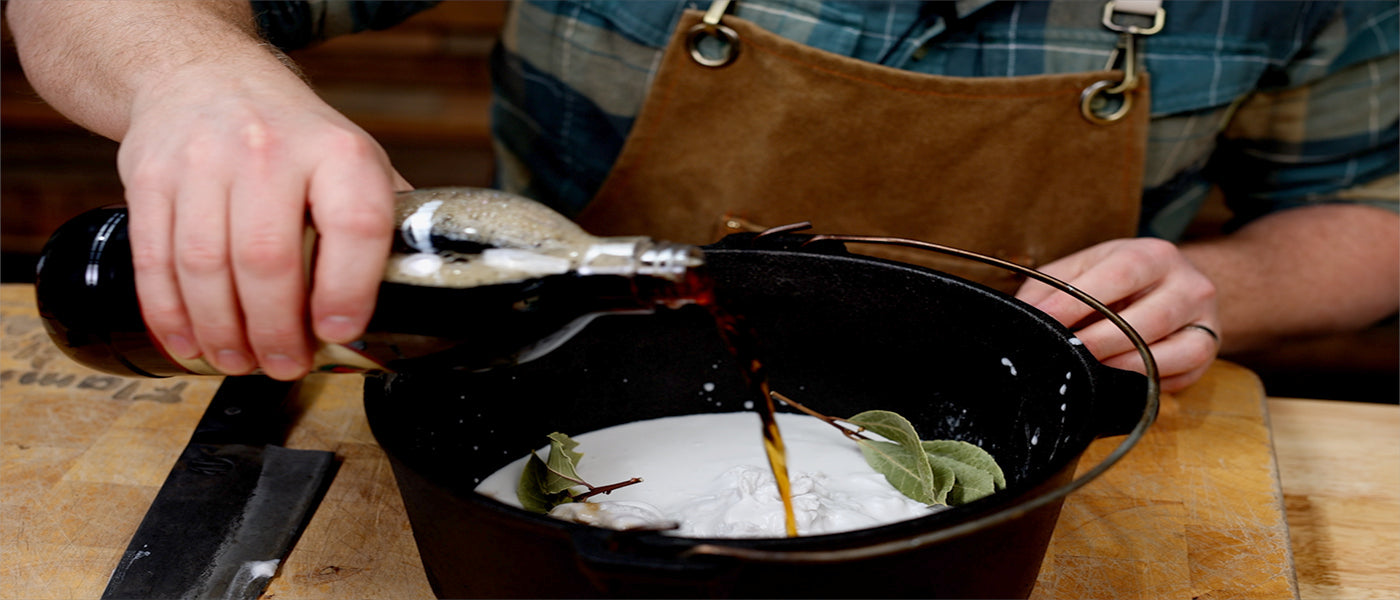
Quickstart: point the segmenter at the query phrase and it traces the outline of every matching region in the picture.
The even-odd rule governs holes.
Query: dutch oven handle
[[[1131,434],[1145,418],[1155,418],[1157,410],[1154,391],[1152,406],[1149,413],[1148,378],[1139,373],[1105,366],[1100,363],[1093,363],[1095,382],[1100,386],[1095,395],[1099,399],[1092,412],[1089,426],[1096,438],[1126,435]]]
[[[654,595],[657,589],[649,586],[664,579],[667,590],[672,590],[678,581],[686,581],[695,597],[726,597],[731,595],[739,565],[734,560],[715,556],[685,556],[693,545],[678,538],[665,538],[657,532],[630,532],[586,526],[572,529],[571,535],[581,571],[600,592],[612,597],[642,597]],[[665,552],[665,546],[677,545],[674,552]]]

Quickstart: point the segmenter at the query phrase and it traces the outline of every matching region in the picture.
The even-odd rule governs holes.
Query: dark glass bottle
[[[350,345],[323,345],[316,354],[316,371],[398,371],[450,369],[479,370],[525,362],[549,352],[583,328],[592,318],[606,314],[643,314],[702,301],[708,293],[700,248],[639,238],[594,238],[557,213],[526,199],[494,191],[465,188],[440,188],[401,193],[398,208],[399,232],[366,335]],[[46,244],[38,266],[36,294],[40,313],[54,342],[77,362],[108,373],[156,377],[218,373],[202,360],[182,361],[169,356],[147,332],[137,299],[125,208],[102,208],[82,214],[60,227]]]

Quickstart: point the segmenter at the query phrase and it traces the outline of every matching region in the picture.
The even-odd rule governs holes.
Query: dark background
[[[504,2],[446,2],[389,30],[342,37],[292,55],[324,98],[379,140],[400,172],[417,187],[447,185],[490,186],[493,166],[488,126],[489,81],[487,61],[504,13]],[[32,282],[35,258],[47,237],[60,223],[89,208],[122,202],[123,192],[115,167],[117,144],[73,125],[38,99],[25,80],[6,27],[0,73],[0,281]],[[1227,357],[1260,373],[1268,395],[1400,403],[1400,330],[1392,319],[1360,334],[1309,340],[1256,355]],[[1192,229],[1192,236],[1214,235],[1227,215],[1218,204],[1206,211]]]

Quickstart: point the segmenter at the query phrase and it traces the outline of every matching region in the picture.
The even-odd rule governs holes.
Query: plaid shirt
[[[1319,2],[1165,1],[1165,28],[1142,41],[1142,65],[1151,75],[1151,108],[1141,234],[1177,240],[1200,209],[1213,186],[1220,187],[1239,223],[1280,209],[1322,203],[1357,202],[1400,211],[1400,53],[1400,5],[1393,1]],[[501,186],[542,200],[569,214],[586,204],[606,177],[641,107],[671,32],[683,8],[705,8],[706,3],[595,1],[519,2],[510,11],[494,61],[493,121]],[[1104,70],[1118,36],[1101,25],[1103,4],[1078,0],[1015,2],[964,0],[940,2],[826,2],[814,0],[739,0],[729,13],[789,39],[835,53],[910,71],[960,77],[1013,76]],[[263,31],[278,45],[294,46],[339,33],[385,26],[402,18],[423,3],[329,2],[296,5],[255,1]]]

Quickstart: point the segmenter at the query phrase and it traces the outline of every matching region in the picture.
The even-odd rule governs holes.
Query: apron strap
[[[716,26],[720,24],[722,16],[726,13],[731,0],[714,0],[706,12],[702,19],[702,23],[712,26]]]

